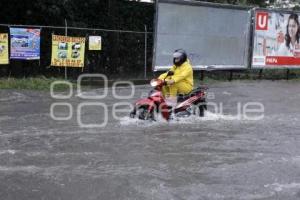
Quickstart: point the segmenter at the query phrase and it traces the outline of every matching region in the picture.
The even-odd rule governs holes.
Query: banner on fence
[[[102,48],[101,36],[89,36],[89,50],[101,50]]]
[[[8,53],[8,34],[6,33],[0,33],[0,64],[9,64]]]
[[[40,29],[19,28],[10,28],[10,47],[11,45],[10,53],[10,57],[11,59],[30,60],[36,60],[40,59]]]
[[[300,34],[299,15],[296,13],[285,13],[278,11],[256,10],[255,15],[255,26],[254,39],[253,50],[252,65],[254,68],[277,67],[290,67],[292,66],[298,68],[300,67]]]
[[[51,64],[52,66],[63,67],[84,67],[84,63],[85,43],[85,38],[83,37],[73,37],[56,35],[52,35],[52,49]]]

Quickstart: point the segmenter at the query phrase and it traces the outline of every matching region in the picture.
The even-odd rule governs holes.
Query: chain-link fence
[[[61,67],[57,67],[51,66],[52,34],[59,35],[65,35],[75,37],[86,37],[85,54],[85,64],[84,68],[67,67],[67,77],[75,79],[82,73],[101,73],[106,75],[110,78],[117,79],[120,77],[123,79],[130,78],[144,78],[147,73],[151,72],[152,60],[152,45],[153,38],[152,32],[147,32],[145,27],[145,32],[100,29],[94,29],[74,27],[37,26],[30,26],[2,24],[0,27],[0,32],[5,33],[9,33],[9,27],[41,28],[40,60],[16,60],[10,59],[10,63],[7,65],[0,65],[0,77],[7,77],[5,76],[16,77],[43,76],[48,77],[65,77],[65,69]],[[94,51],[88,50],[88,37],[92,35],[102,36],[102,50],[98,51]]]

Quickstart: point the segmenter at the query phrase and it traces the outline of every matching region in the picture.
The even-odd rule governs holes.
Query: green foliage
[[[296,5],[293,9],[295,11],[300,11],[300,5]]]
[[[143,32],[146,25],[148,30],[147,39],[147,70],[149,75],[151,71],[152,61],[154,20],[155,10],[155,4],[138,2],[139,0],[133,1],[123,0],[40,0],[1,0],[0,12],[1,14],[1,23],[11,24],[64,26],[66,18],[69,27],[86,27],[90,28],[139,31]],[[142,78],[144,70],[144,61],[145,35],[142,33],[124,33],[120,32],[76,30],[69,28],[68,35],[73,36],[87,37],[90,35],[98,35],[102,36],[102,51],[85,51],[85,67],[83,70],[79,69],[68,69],[68,77],[76,79],[82,73],[101,73],[105,74],[110,78]],[[41,61],[19,61],[11,60],[10,65],[0,67],[0,76],[24,77],[42,75],[46,77],[58,77],[64,75],[64,69],[60,68],[50,67],[51,49],[51,34],[65,35],[65,29],[43,28],[41,34]],[[201,0],[201,1],[239,5],[255,6],[266,7],[265,0]],[[8,27],[0,27],[0,32],[9,32]],[[274,4],[276,0],[270,0],[270,4]],[[293,9],[299,9],[298,5]]]
[[[50,78],[48,79],[44,77],[40,77],[38,78],[1,78],[0,81],[0,89],[20,89],[37,90],[41,90],[50,91],[50,85],[55,81],[60,81],[64,79]],[[69,88],[68,87],[66,84],[59,84],[53,89],[56,91],[63,91]],[[73,84],[73,88],[75,85],[76,84]]]
[[[102,29],[124,30],[139,31],[143,32],[146,24],[149,33],[153,31],[153,24],[155,12],[155,5],[153,4],[120,0],[63,0],[59,1],[53,0],[1,0],[0,13],[1,11],[1,23],[10,24],[36,25],[53,26],[65,26],[65,20],[66,18],[68,27],[82,27]],[[145,35],[142,33],[128,33],[104,31],[97,31],[77,30],[69,28],[68,35],[88,38],[89,35],[98,35],[102,36],[102,51],[86,51],[84,72],[79,69],[68,69],[69,76],[76,78],[81,73],[102,73],[111,77],[120,75],[125,76],[129,75],[135,77],[142,75],[144,70],[144,59]],[[40,63],[33,61],[19,61],[11,60],[11,64],[6,67],[1,65],[0,72],[0,76],[10,76],[19,77],[40,75],[49,76],[62,76],[65,70],[52,67],[50,67],[51,49],[51,34],[65,35],[65,29],[43,28],[41,34],[41,58]],[[151,72],[152,52],[152,34],[148,34],[148,58],[147,63],[148,71]],[[8,27],[0,27],[0,32],[9,32]]]

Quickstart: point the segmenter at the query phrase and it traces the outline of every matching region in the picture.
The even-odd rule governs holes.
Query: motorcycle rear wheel
[[[202,106],[199,106],[199,115],[200,117],[204,117],[205,108],[204,105],[200,105]]]
[[[207,111],[207,106],[205,101],[204,101],[199,104],[197,104],[197,107],[195,113],[197,115],[200,117],[204,117],[205,111],[206,109]]]

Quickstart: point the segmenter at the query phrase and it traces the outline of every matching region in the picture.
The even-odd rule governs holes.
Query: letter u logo
[[[268,30],[268,13],[266,12],[257,12],[256,15],[256,30]]]

